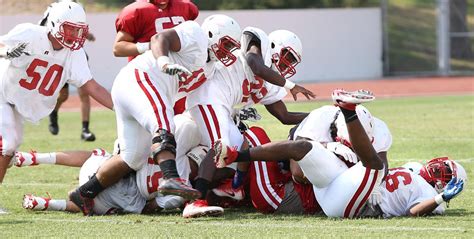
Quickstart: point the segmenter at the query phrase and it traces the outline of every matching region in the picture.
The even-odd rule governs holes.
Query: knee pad
[[[153,159],[154,159],[156,155],[165,150],[169,151],[175,155],[176,155],[176,142],[174,136],[168,131],[164,129],[159,129],[155,134],[152,140],[152,153]]]

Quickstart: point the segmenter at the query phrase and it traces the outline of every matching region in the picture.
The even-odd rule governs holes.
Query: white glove
[[[25,53],[25,49],[28,44],[29,43],[18,43],[18,44],[10,48],[4,47],[2,50],[1,48],[2,52],[1,51],[0,56],[5,57],[5,58],[10,60],[11,59],[16,58],[22,55],[23,54],[29,55],[26,51]]]
[[[326,148],[331,151],[335,154],[342,157],[347,161],[354,164],[358,162],[358,158],[357,156],[350,148],[339,142],[330,142],[329,144],[328,142]]]
[[[193,75],[192,74],[192,72],[187,69],[183,66],[179,65],[180,64],[171,63],[169,57],[165,56],[160,56],[157,60],[158,67],[162,70],[161,71],[167,74],[172,75],[178,75],[180,81],[184,81],[187,79],[180,77],[181,73],[183,73],[187,76]]]
[[[207,154],[209,150],[209,148],[203,145],[198,145],[189,151],[186,155],[188,157],[195,161],[198,165],[199,166]]]
[[[380,191],[380,185],[375,185],[367,201],[367,202],[370,206],[374,207],[377,205],[383,204],[382,203],[382,195]]]

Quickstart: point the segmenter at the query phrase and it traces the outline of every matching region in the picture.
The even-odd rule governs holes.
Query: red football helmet
[[[427,164],[422,167],[420,171],[420,175],[429,183],[438,190],[443,190],[447,183],[454,177],[456,177],[465,180],[467,179],[467,174],[463,167],[458,163],[452,160],[447,157],[440,157],[429,160]]]

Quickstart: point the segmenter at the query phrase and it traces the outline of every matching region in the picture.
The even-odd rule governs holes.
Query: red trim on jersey
[[[211,140],[211,145],[215,144],[214,143],[214,135],[212,134],[212,130],[209,123],[209,119],[208,119],[206,114],[202,105],[198,105],[200,111],[206,125],[206,127],[210,136]]]
[[[280,203],[270,191],[269,185],[270,187],[271,185],[271,181],[268,177],[268,183],[265,179],[265,174],[270,178],[267,167],[266,162],[253,162],[256,163],[259,165],[259,173],[260,171],[259,177],[255,178],[260,181],[261,181],[262,187],[264,191],[265,192],[261,192],[262,194],[264,193],[268,196],[267,197],[278,207],[274,209],[277,209],[280,205]],[[276,189],[271,188],[275,193],[276,194],[277,194],[275,190]],[[263,167],[265,167],[266,170],[267,168],[266,172],[265,172]]]
[[[358,215],[358,213],[361,207],[364,205],[372,191],[377,180],[378,172],[378,170],[375,170],[375,173],[373,178],[369,189],[363,199],[360,203],[355,212],[354,215]]]
[[[139,74],[138,69],[135,69],[135,74],[137,82],[140,87],[145,94],[151,104],[154,111],[155,116],[158,123],[159,128],[162,128],[162,124],[160,118],[158,114],[158,110],[156,105],[152,97],[143,84],[143,83],[140,78]]]
[[[159,101],[162,108],[163,117],[165,121],[166,126],[166,130],[171,131],[168,119],[166,112],[166,106],[163,101],[159,93],[150,80],[147,73],[145,72],[144,71],[144,76],[146,81],[149,85],[157,97]],[[161,126],[160,128],[162,128]]]
[[[348,218],[349,216],[350,218],[350,213],[355,203],[359,197],[366,185],[369,177],[370,175],[370,169],[366,167],[366,171],[363,180],[355,194],[352,198],[345,210],[344,213],[344,217]]]
[[[218,139],[222,138],[221,137],[220,131],[219,122],[218,120],[215,112],[211,105],[207,105],[207,107],[211,114],[211,116],[213,120],[217,135]]]

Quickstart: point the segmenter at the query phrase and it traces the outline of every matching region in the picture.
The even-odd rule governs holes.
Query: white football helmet
[[[86,15],[84,9],[77,3],[69,1],[61,1],[63,2],[53,3],[51,7],[46,25],[53,37],[63,46],[72,50],[77,50],[82,48],[88,34],[88,26],[86,23]]]
[[[374,138],[373,136],[374,128],[373,129],[374,123],[373,117],[371,114],[368,110],[368,109],[361,105],[357,105],[356,107],[356,111],[358,118],[366,132],[368,136],[372,143]],[[347,127],[343,113],[339,113],[335,122],[335,123],[337,130],[337,137],[339,141],[351,147],[349,135],[347,128]]]
[[[201,26],[204,31],[208,36],[208,47],[210,59],[214,61],[220,60],[225,66],[229,66],[235,62],[237,57],[232,53],[240,48],[241,29],[239,25],[235,20],[228,16],[220,14],[216,14],[210,16],[205,19]]]
[[[268,37],[271,43],[272,65],[272,69],[280,73],[283,77],[287,79],[291,77],[297,73],[295,67],[301,62],[302,56],[302,44],[300,40],[297,35],[292,32],[285,30],[277,30],[270,33]]]

